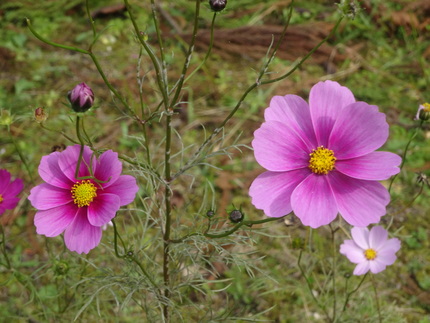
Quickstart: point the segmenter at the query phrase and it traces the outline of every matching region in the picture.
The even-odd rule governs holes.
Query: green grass
[[[2,125],[0,141],[1,167],[26,181],[22,200],[16,209],[3,215],[2,220],[7,240],[6,247],[14,270],[0,269],[0,316],[14,321],[69,322],[75,319],[82,322],[105,321],[112,322],[159,321],[156,301],[133,263],[116,258],[113,251],[113,231],[110,227],[104,234],[101,245],[85,257],[66,250],[61,237],[47,238],[36,235],[32,219],[35,212],[26,199],[32,187],[40,182],[37,169],[41,157],[51,152],[52,145],[71,144],[56,133],[41,128],[33,119],[34,108],[44,106],[50,115],[45,126],[74,135],[73,115],[65,106],[67,91],[82,80],[91,85],[96,95],[96,109],[86,119],[89,135],[97,147],[113,149],[144,160],[143,137],[140,126],[130,122],[117,109],[111,95],[88,57],[45,45],[31,35],[23,22],[27,16],[41,35],[56,42],[86,48],[93,38],[82,1],[46,1],[40,4],[24,0],[8,1],[0,3],[0,49],[5,49],[0,59],[0,104],[2,121],[12,114],[13,122],[9,131]],[[427,59],[430,42],[425,36],[428,27],[419,30],[406,24],[397,26],[390,17],[414,0],[394,1],[372,1],[372,6],[344,24],[329,44],[345,57],[335,61],[336,68],[331,75],[324,65],[308,62],[285,81],[258,88],[249,95],[233,120],[227,124],[224,141],[214,148],[239,144],[241,151],[228,148],[231,158],[224,155],[215,156],[208,161],[220,169],[203,166],[195,167],[175,184],[174,238],[206,227],[205,211],[214,208],[221,223],[233,207],[241,207],[248,218],[261,220],[263,212],[252,207],[247,189],[260,169],[248,147],[255,131],[263,120],[263,112],[273,95],[298,94],[306,97],[311,86],[324,78],[335,79],[352,90],[357,99],[379,106],[390,124],[390,138],[384,149],[401,155],[417,123],[412,121],[419,104],[429,100],[430,67]],[[187,248],[180,244],[174,245],[174,283],[185,282],[174,294],[177,306],[173,310],[178,321],[193,322],[244,321],[319,322],[324,319],[323,311],[316,305],[297,266],[300,251],[296,241],[304,244],[302,263],[317,299],[331,312],[333,298],[330,278],[332,255],[328,229],[309,230],[297,221],[289,228],[281,221],[242,231],[217,243],[198,238],[189,240]],[[395,264],[374,277],[384,322],[427,322],[430,314],[430,264],[426,252],[429,247],[428,199],[429,187],[411,204],[420,187],[416,182],[416,172],[429,173],[429,128],[427,124],[412,144],[405,167],[393,186],[391,203],[383,224],[393,219],[392,230],[403,242]],[[232,109],[245,89],[254,82],[262,62],[235,55],[225,59],[218,50],[186,87],[182,110],[175,118],[175,130],[173,168],[177,170],[199,145]],[[118,17],[96,18],[96,29],[104,32],[93,48],[109,78],[136,110],[140,110],[136,78],[139,50],[129,19]],[[129,250],[134,250],[149,272],[156,273],[156,280],[161,282],[160,262],[161,234],[155,220],[156,198],[147,182],[152,176],[125,164],[125,171],[140,176],[141,190],[135,204],[119,213],[117,223]],[[286,1],[232,0],[218,17],[216,26],[220,28],[282,24],[287,16]],[[367,279],[352,299],[340,322],[379,322],[371,279]],[[294,25],[318,21],[334,22],[339,15],[331,1],[297,2],[292,19]],[[163,20],[166,59],[172,81],[179,76],[187,45],[177,37],[178,31]],[[194,1],[162,1],[161,8],[171,16],[185,33],[191,32]],[[143,89],[145,104],[153,110],[160,99],[154,72],[147,57],[142,57],[141,74],[146,73]],[[337,255],[338,312],[343,301],[346,279],[351,289],[361,278],[347,277],[354,267],[344,257]],[[156,169],[162,171],[163,131],[157,114],[148,127]],[[156,48],[154,28],[150,17],[150,1],[132,3],[141,28]],[[270,67],[271,74],[285,72],[292,63],[278,58]],[[202,4],[201,28],[209,28],[212,15],[205,0]],[[193,265],[193,256],[205,253],[205,271]],[[196,52],[190,64],[195,68],[204,57],[205,52]],[[116,1],[91,1],[93,9]],[[422,21],[429,18],[422,11],[409,11]],[[21,151],[30,168],[27,172],[16,150]],[[193,275],[201,276],[200,281],[192,281]],[[337,244],[344,238],[339,233]]]

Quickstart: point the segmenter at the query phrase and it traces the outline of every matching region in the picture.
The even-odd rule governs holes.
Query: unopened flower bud
[[[73,90],[68,92],[68,98],[74,111],[77,112],[86,112],[89,108],[93,106],[94,100],[94,94],[91,88],[84,83],[79,83],[81,84],[76,85]]]
[[[34,115],[36,122],[41,123],[47,120],[48,116],[48,115],[42,107],[35,108]]]
[[[206,214],[207,217],[210,218],[214,217],[215,213],[215,211],[213,210],[208,210]]]
[[[417,112],[415,119],[416,120],[428,121],[430,118],[430,103],[425,103],[421,105],[420,105]]]
[[[69,270],[69,266],[67,262],[60,260],[62,261],[56,261],[55,265],[54,263],[54,269],[53,267],[56,276],[63,276],[67,274]]]
[[[232,211],[231,211],[229,215],[230,220],[234,223],[238,223],[242,221],[244,218],[244,213],[243,215],[242,211],[236,209]]]
[[[209,0],[209,2],[210,6],[213,11],[218,12],[224,9],[226,9],[225,8],[227,4],[227,0]]]

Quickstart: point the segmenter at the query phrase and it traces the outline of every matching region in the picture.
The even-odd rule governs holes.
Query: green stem
[[[79,179],[79,171],[83,156],[84,148],[85,144],[81,136],[80,129],[80,119],[79,114],[76,118],[76,132],[78,139],[80,143],[80,151],[79,155],[78,160],[75,171],[75,179]]]
[[[356,292],[357,292],[359,288],[360,288],[368,274],[366,273],[362,278],[358,285],[354,288],[351,292],[347,293],[347,295],[345,299],[342,311],[341,315],[344,311],[345,311],[351,296]],[[340,320],[340,317],[339,318]]]
[[[167,75],[166,70],[165,58],[164,53],[164,48],[162,40],[161,33],[159,26],[159,22],[155,4],[154,0],[151,0],[151,3],[152,17],[154,21],[154,26],[156,30],[158,45],[159,45],[160,55],[163,72],[164,75]]]
[[[55,130],[47,127],[42,123],[40,123],[40,126],[44,129],[48,131],[51,131],[57,133],[61,135],[71,142],[75,144],[77,144],[77,141],[73,139],[66,134],[62,131]]]
[[[422,126],[424,121],[422,120],[420,120],[420,124],[419,125],[411,136],[408,142],[405,147],[404,151],[402,155],[402,161],[400,167],[399,166],[400,170],[401,171],[406,161],[406,159],[409,148],[410,145],[417,135]],[[391,191],[391,189],[394,181],[397,177],[400,172],[399,173],[393,176],[390,182],[388,190],[389,194]]]
[[[382,323],[381,309],[380,308],[379,299],[375,281],[374,276],[375,275],[371,274],[370,275],[375,296],[375,300],[378,314],[379,323]]]
[[[332,273],[333,303],[333,310],[332,321],[335,322],[336,320],[336,316],[337,298],[336,277],[336,262],[337,250],[335,240],[335,234],[336,230],[333,229],[331,224],[329,224],[330,230],[331,230],[332,250]]]
[[[157,58],[151,47],[147,43],[144,38],[143,33],[140,31],[130,6],[128,0],[124,0],[124,3],[127,9],[137,37],[139,41],[149,56],[154,66],[156,73],[156,77],[159,89],[162,94],[165,108],[166,112],[169,108],[169,104],[167,85],[167,77],[163,71],[162,65]]]
[[[1,248],[3,255],[6,261],[6,265],[7,269],[12,269],[11,264],[7,253],[8,253],[6,249],[6,241],[3,227],[0,223],[0,227],[1,235],[2,239],[0,243],[2,245]]]
[[[196,1],[196,4],[194,18],[194,26],[193,28],[192,37],[185,60],[180,78],[178,81],[178,84],[173,98],[170,103],[170,107],[174,108],[177,102],[184,83],[186,74],[189,67],[193,51],[194,51],[195,42],[199,25],[200,5],[201,1]]]
[[[60,48],[78,52],[86,54],[90,54],[90,52],[86,50],[71,46],[64,45],[50,41],[46,39],[36,32],[32,27],[30,19],[26,18],[26,22],[28,27],[34,36],[43,42],[52,46]]]
[[[95,39],[97,35],[97,32],[96,32],[94,20],[92,18],[89,7],[89,1],[87,0],[85,0],[86,8],[86,12],[90,22],[92,28],[93,34],[93,38]],[[90,50],[91,52],[91,48],[90,46]]]
[[[202,233],[203,232],[196,232],[188,234],[180,238],[170,240],[171,243],[181,243],[187,239],[193,236],[204,236],[210,238],[222,238],[230,235],[238,230],[243,226],[246,225],[244,226],[252,227],[253,225],[276,221],[282,218],[283,217],[278,217],[280,218],[269,218],[261,220],[251,221],[252,220],[247,221],[243,221],[235,225],[232,229],[228,230],[223,233],[219,234],[214,234],[208,233],[208,232],[210,228],[209,224],[207,230]]]
[[[210,55],[211,51],[213,47],[214,37],[214,30],[215,20],[217,16],[217,14],[215,11],[212,20],[210,32],[210,41],[208,50],[203,60],[196,69],[195,69],[186,77],[185,82],[186,82],[199,70],[203,67]]]
[[[123,255],[120,255],[118,249],[118,239],[120,240],[124,250],[126,250],[124,242],[118,232],[114,219],[111,220],[114,230],[114,246],[115,254],[118,258],[123,259],[128,259],[132,261],[139,267],[143,274],[148,280],[151,283],[155,290],[159,291],[159,290],[155,282],[147,272],[142,264],[136,258],[131,252],[131,254],[127,253]]]

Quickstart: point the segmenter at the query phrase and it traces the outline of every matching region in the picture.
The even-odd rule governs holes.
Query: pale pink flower
[[[382,226],[375,226],[370,231],[364,227],[353,227],[351,233],[353,240],[345,240],[344,242],[340,247],[340,253],[344,255],[353,263],[357,265],[353,273],[355,275],[362,275],[370,271],[375,274],[385,270],[386,266],[393,264],[397,258],[395,254],[400,248],[400,240],[396,238],[388,239],[388,233]]]
[[[379,222],[381,216],[385,214],[390,198],[388,191],[378,182],[398,173],[401,160],[399,156],[389,152],[375,151],[383,145],[388,137],[388,127],[385,114],[378,112],[378,107],[364,102],[357,102],[349,89],[331,81],[317,83],[310,91],[309,104],[298,95],[274,96],[270,103],[270,107],[265,110],[265,122],[255,132],[252,144],[257,162],[268,170],[256,178],[250,188],[249,193],[252,198],[252,203],[270,217],[281,217],[293,211],[301,220],[303,224],[315,228],[328,224],[334,220],[339,212],[350,225],[363,226]]]
[[[8,209],[14,209],[17,205],[20,199],[16,196],[22,191],[23,187],[23,181],[18,178],[11,182],[11,174],[7,171],[3,169],[0,169],[0,215],[4,213]]]
[[[33,188],[30,193],[29,199],[34,207],[38,209],[34,221],[38,234],[42,234],[48,237],[53,237],[65,232],[64,237],[67,248],[78,253],[87,253],[99,244],[102,234],[102,227],[110,222],[115,216],[120,207],[131,203],[134,199],[138,188],[135,178],[129,175],[121,175],[122,165],[118,158],[118,154],[110,150],[106,151],[96,158],[89,147],[85,146],[82,161],[80,165],[77,179],[75,174],[81,145],[68,146],[64,151],[52,153],[42,158],[39,168],[39,174],[45,182]]]

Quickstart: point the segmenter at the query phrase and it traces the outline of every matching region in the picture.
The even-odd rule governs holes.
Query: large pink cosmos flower
[[[309,104],[297,95],[276,96],[272,98],[270,105],[265,111],[265,122],[255,132],[252,144],[256,160],[268,171],[258,176],[251,185],[249,193],[255,206],[263,210],[268,217],[281,217],[293,211],[301,220],[303,224],[315,228],[328,224],[335,219],[338,213],[351,225],[363,227],[379,221],[380,217],[386,213],[386,207],[390,199],[388,192],[378,181],[387,179],[398,172],[401,158],[393,153],[377,151],[388,139],[388,125],[383,113],[378,112],[378,107],[362,102],[356,102],[352,93],[348,88],[340,86],[337,82],[325,81],[314,85],[310,92]]]
[[[0,169],[0,215],[4,213],[8,209],[14,209],[18,203],[20,199],[16,196],[22,191],[23,187],[23,181],[18,178],[11,182],[11,174],[7,171],[3,169]]]
[[[388,233],[382,226],[375,226],[370,231],[366,228],[354,227],[351,231],[353,240],[345,240],[343,244],[340,247],[340,253],[344,255],[353,263],[357,264],[357,265],[353,273],[355,275],[362,275],[370,271],[375,274],[385,270],[386,266],[393,264],[397,258],[395,254],[400,248],[400,240],[396,238],[388,239]]]
[[[121,175],[122,165],[118,158],[118,154],[110,150],[105,152],[97,159],[89,147],[85,146],[82,160],[78,173],[78,178],[74,178],[81,145],[68,146],[63,152],[55,152],[43,157],[39,166],[39,174],[46,183],[41,184],[33,188],[30,193],[29,199],[34,207],[38,209],[34,221],[38,234],[42,234],[48,237],[53,237],[65,232],[64,237],[67,248],[78,253],[87,253],[99,244],[102,234],[102,227],[113,219],[120,207],[130,203],[134,200],[138,188],[135,178],[129,175]]]

